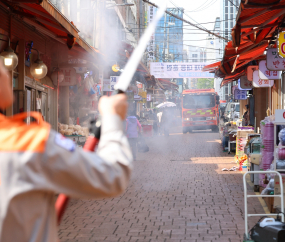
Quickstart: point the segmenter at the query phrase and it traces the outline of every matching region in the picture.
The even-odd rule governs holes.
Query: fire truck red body
[[[182,94],[182,121],[183,133],[191,132],[192,130],[211,129],[216,132],[220,129],[218,127],[219,123],[219,113],[218,109],[219,103],[219,97],[214,89],[190,89],[188,90],[184,90]]]

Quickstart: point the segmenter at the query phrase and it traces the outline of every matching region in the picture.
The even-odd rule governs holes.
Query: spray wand
[[[147,46],[149,41],[150,41],[151,37],[154,33],[157,25],[162,16],[163,16],[166,9],[167,1],[161,0],[159,5],[158,3],[159,8],[151,23],[149,25],[140,39],[137,47],[136,47],[127,63],[125,68],[119,79],[118,83],[115,87],[116,91],[115,94],[124,93],[126,92],[139,64],[142,57]],[[87,140],[85,144],[83,149],[86,151],[94,151],[100,139],[101,127],[101,122],[98,118],[97,121],[91,121],[91,126],[89,130],[91,135]],[[57,215],[57,221],[59,225],[65,210],[68,203],[69,199],[65,194],[60,194],[57,199],[55,206]]]

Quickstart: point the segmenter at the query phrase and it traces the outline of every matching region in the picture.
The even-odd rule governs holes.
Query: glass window
[[[225,22],[225,28],[228,28],[228,22]]]
[[[233,28],[233,22],[231,20],[230,24],[230,28]]]
[[[225,19],[227,22],[228,18],[228,14],[225,14]]]
[[[233,7],[234,6],[230,7],[230,13],[233,13]]]
[[[225,2],[225,6],[228,6],[228,0],[224,0]]]
[[[240,104],[237,104],[235,107],[235,111],[238,112],[240,112]]]
[[[215,95],[208,95],[210,94],[204,95],[191,95],[187,94],[183,96],[183,108],[187,109],[202,108],[207,108],[214,107],[215,105]]]

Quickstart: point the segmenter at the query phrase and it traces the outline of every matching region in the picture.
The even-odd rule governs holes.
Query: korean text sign
[[[64,74],[64,80],[58,84],[61,86],[73,86],[77,84],[76,77],[76,72],[74,68],[61,68],[60,71],[62,71]]]
[[[280,56],[280,57],[285,58],[285,33],[284,31],[280,33],[279,32],[278,39],[278,52]]]
[[[115,85],[117,84],[119,77],[120,76],[110,76],[110,91],[115,91]]]
[[[247,92],[248,91],[244,90],[235,89],[234,92],[234,98],[238,100],[246,100],[247,98]]]
[[[238,86],[240,90],[251,90],[253,86],[252,81],[249,81],[246,76],[241,76],[238,82]]]
[[[253,86],[258,88],[259,87],[272,87],[274,84],[274,80],[263,80],[259,78],[259,71],[257,70],[253,72]]]
[[[281,79],[281,71],[271,71],[267,69],[266,60],[263,60],[259,62],[259,78],[263,80],[273,79],[273,80],[277,79]]]
[[[151,63],[150,64],[150,69],[151,75],[155,76],[155,78],[214,78],[214,74],[213,73],[205,72],[202,71],[203,67],[207,65],[207,63],[201,63],[197,62],[191,63],[182,63],[160,62],[153,62]]]
[[[273,71],[280,71],[285,70],[285,59],[281,58],[278,54],[278,52],[276,48],[269,48],[267,51],[266,59],[267,69]]]

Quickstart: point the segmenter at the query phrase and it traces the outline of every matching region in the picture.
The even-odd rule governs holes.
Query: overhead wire
[[[204,3],[197,8],[191,11],[188,12],[192,12],[199,11],[197,10],[201,8],[205,6],[202,5],[204,5],[210,0],[206,0]]]
[[[172,13],[167,10],[164,12],[170,15],[194,27],[201,30],[213,35],[219,38],[223,39],[227,41],[229,41],[228,39],[222,36],[217,35],[219,34],[215,34],[215,33],[210,31],[203,27],[197,26],[199,25],[193,24],[193,23],[178,16]],[[142,0],[145,2],[157,8],[159,7],[155,4],[147,0]]]

